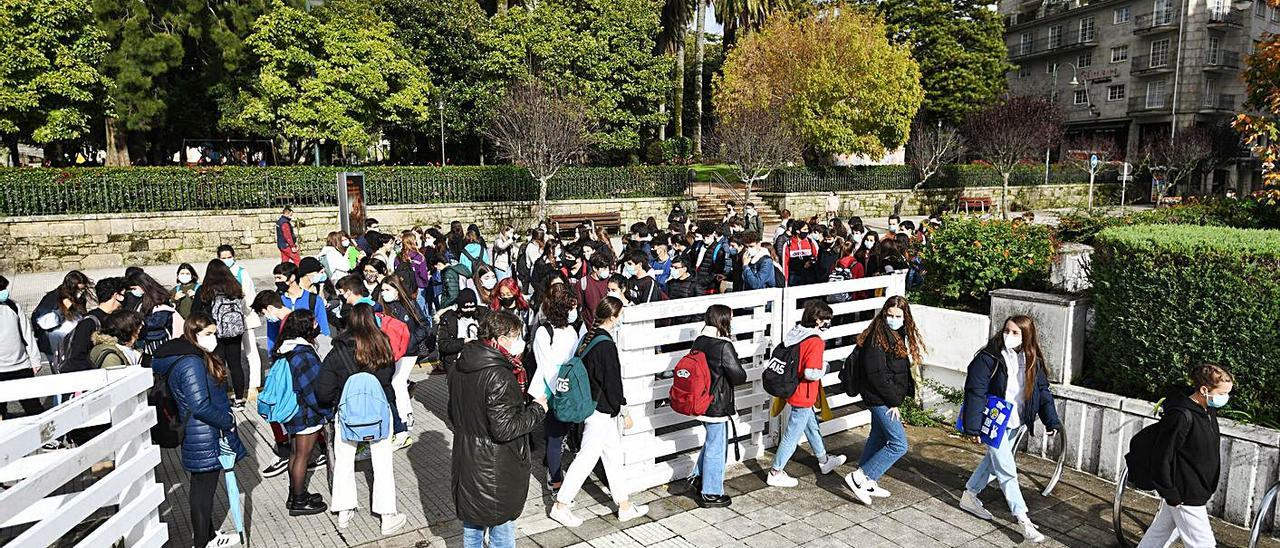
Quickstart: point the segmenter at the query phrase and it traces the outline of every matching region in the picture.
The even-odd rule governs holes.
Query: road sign
[[[1090,156],[1090,170],[1096,169],[1099,163],[1098,155],[1094,154]]]

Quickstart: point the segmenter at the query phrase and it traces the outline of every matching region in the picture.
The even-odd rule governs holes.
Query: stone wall
[[[35,272],[208,261],[217,246],[226,243],[236,247],[241,258],[278,257],[275,241],[275,221],[280,217],[279,210],[250,210],[46,216],[0,218],[0,272]],[[490,202],[369,207],[369,215],[379,220],[384,229],[399,229],[419,225],[446,225],[453,220],[478,224],[488,234],[507,224],[522,228],[532,225],[534,205],[528,203]],[[664,222],[672,205],[681,198],[650,198],[642,199],[574,200],[550,202],[550,215],[620,211],[624,226],[653,216]],[[294,210],[303,255],[318,253],[328,232],[339,229],[336,207],[301,207]]]
[[[903,196],[909,196],[902,211],[903,215],[925,215],[940,211],[952,211],[959,197],[989,197],[998,212],[1001,187],[971,187],[949,189],[926,189],[914,195],[908,190],[862,191],[837,192],[841,200],[841,214],[868,217],[881,217],[891,214],[895,203]],[[1069,184],[1010,187],[1009,195],[1012,211],[1040,209],[1086,207],[1088,199],[1088,184]],[[762,198],[780,211],[788,208],[798,217],[804,218],[825,211],[827,193],[759,193]],[[1118,201],[1119,184],[1095,185],[1095,204],[1105,204]]]

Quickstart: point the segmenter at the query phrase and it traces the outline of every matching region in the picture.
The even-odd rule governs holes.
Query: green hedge
[[[910,166],[899,165],[808,168],[798,167],[781,169],[773,172],[766,186],[767,190],[777,192],[817,192],[840,191],[903,190],[912,188],[917,180]],[[997,187],[1003,184],[997,171],[985,165],[951,165],[944,168],[923,186],[927,189],[941,189],[975,187]],[[1023,165],[1016,168],[1010,179],[1010,186],[1031,186],[1045,184],[1044,166]],[[1069,166],[1054,165],[1050,167],[1048,184],[1082,184],[1088,182],[1088,174]],[[1108,172],[1097,177],[1095,184],[1116,183],[1116,174]]]
[[[1229,409],[1248,414],[1241,418],[1268,425],[1280,425],[1280,411],[1274,392],[1280,381],[1280,231],[1177,225],[1139,225],[1107,228],[1098,235],[1090,271],[1094,303],[1095,322],[1084,383],[1118,394],[1149,399],[1163,397],[1168,386],[1185,385],[1188,368],[1203,361],[1227,366],[1238,377]]]
[[[957,306],[972,310],[987,310],[990,290],[1008,287],[1033,290],[1044,289],[1048,282],[1050,266],[1055,250],[1055,244],[1050,231],[1042,225],[1015,225],[1011,222],[978,219],[969,215],[946,218],[943,227],[932,232],[920,253],[925,272],[924,296],[927,302],[942,306]]]
[[[1215,198],[1163,208],[1119,215],[1103,210],[1077,210],[1060,216],[1056,229],[1059,240],[1092,244],[1098,233],[1111,226],[1152,225],[1189,225],[1243,228],[1280,228],[1272,208],[1251,197],[1237,199]]]
[[[275,208],[287,204],[306,206],[336,206],[336,174],[343,171],[359,171],[365,174],[368,200],[371,205],[396,205],[426,203],[495,201],[531,201],[537,198],[537,185],[525,170],[512,166],[472,167],[349,167],[234,167],[212,168],[158,167],[37,169],[21,168],[0,168],[0,215],[11,216],[190,210]],[[563,168],[549,184],[549,200],[678,196],[686,190],[688,175],[685,167],[576,168]]]

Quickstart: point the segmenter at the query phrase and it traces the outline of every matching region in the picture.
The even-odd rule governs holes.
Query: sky
[[[723,26],[716,19],[714,12],[714,10],[709,7],[706,11],[705,26],[705,31],[710,34],[723,35]]]

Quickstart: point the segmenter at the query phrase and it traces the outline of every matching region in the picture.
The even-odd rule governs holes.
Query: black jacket
[[[989,394],[1004,399],[1008,380],[1008,367],[1002,356],[1003,340],[999,335],[990,341],[986,347],[977,354],[968,367],[964,390],[965,394],[963,424],[967,435],[978,435]],[[1037,414],[1045,426],[1052,430],[1058,430],[1061,426],[1052,395],[1049,389],[1049,382],[1043,368],[1039,368],[1031,398],[1019,410],[1019,417],[1023,425],[1033,426]]]
[[[725,339],[701,335],[694,342],[691,350],[702,351],[706,356],[711,378],[713,399],[704,416],[709,417],[727,417],[736,414],[735,387],[747,381],[747,376],[732,344]]]
[[[383,308],[383,313],[404,322],[409,332],[410,340],[408,346],[407,354],[413,356],[418,355],[419,349],[428,336],[428,328],[425,321],[414,320],[415,314],[411,313],[407,306],[417,306],[414,302],[403,299],[386,303]],[[420,317],[422,312],[418,311],[416,317]]]
[[[341,399],[341,394],[348,377],[357,372],[364,371],[355,361],[355,341],[348,335],[344,334],[333,341],[333,347],[323,360],[321,370],[315,384],[315,397],[318,404],[326,408],[336,408]],[[395,369],[392,365],[369,372],[378,380],[384,391],[387,400],[392,409],[396,408],[395,392],[390,385]]]
[[[1160,433],[1151,452],[1155,466],[1151,476],[1157,492],[1170,505],[1204,506],[1217,489],[1220,473],[1220,432],[1215,409],[1202,407],[1189,398],[1192,389],[1183,388],[1172,391],[1164,402],[1164,413],[1160,422]]]
[[[862,393],[863,403],[868,406],[884,406],[892,408],[900,406],[905,398],[913,396],[915,390],[909,357],[901,358],[875,344],[875,336],[869,336],[861,352],[861,357],[865,381]],[[889,340],[896,336],[901,338],[900,334],[885,333]]]
[[[437,344],[441,362],[446,371],[452,370],[454,364],[463,348],[468,333],[459,333],[460,313],[454,308],[442,314],[437,330]],[[488,312],[488,307],[477,306],[475,314],[471,319],[475,321],[477,327],[484,314]],[[471,338],[475,338],[474,333]]]
[[[698,286],[692,277],[683,280],[672,278],[667,281],[667,289],[668,299],[676,299],[693,297],[701,294]]]
[[[453,433],[451,488],[457,516],[464,522],[489,527],[516,519],[523,511],[529,484],[531,459],[527,435],[543,422],[545,411],[535,402],[526,403],[510,362],[499,352],[479,342],[471,342],[464,347],[454,369],[448,375],[449,393],[448,411]]]
[[[596,330],[585,335],[587,341],[603,335],[604,339],[594,346],[582,359],[588,374],[592,394],[597,402],[596,411],[615,417],[619,415],[626,404],[621,377],[621,370],[617,347],[611,336],[604,330]]]

